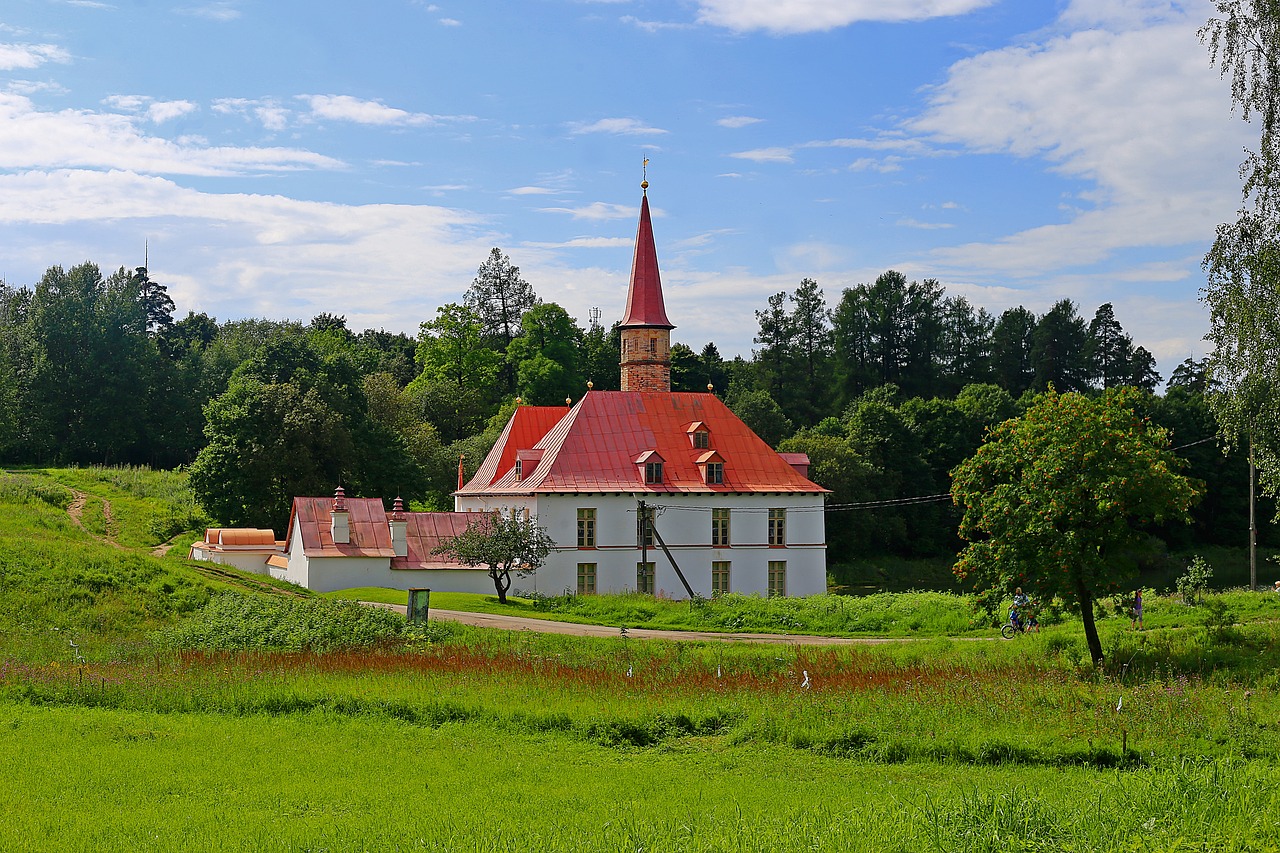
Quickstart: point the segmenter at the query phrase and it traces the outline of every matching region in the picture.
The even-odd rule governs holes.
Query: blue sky
[[[1087,318],[1106,301],[1135,340],[1155,352],[1165,377],[1182,358],[1204,355],[1200,261],[1218,223],[1232,218],[1240,197],[1236,169],[1250,136],[1194,32],[1212,12],[1209,3],[1154,0],[519,0],[327,2],[323,0],[7,0],[0,12],[0,276],[13,285],[33,284],[47,266],[93,260],[107,269],[140,265],[147,242],[153,277],[167,284],[180,313],[307,319],[323,311],[347,315],[349,326],[412,332],[443,303],[459,300],[493,245],[503,248],[545,300],[559,302],[584,325],[593,306],[611,323],[623,310],[645,156],[673,340],[749,355],[759,310],[769,295],[815,277],[833,307],[843,290],[893,268],[915,279],[931,277],[995,313],[1022,303],[1038,313],[1069,296]]]

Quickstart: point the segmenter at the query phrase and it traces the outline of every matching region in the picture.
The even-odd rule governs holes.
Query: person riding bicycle
[[[1034,630],[1038,631],[1039,627],[1030,599],[1023,591],[1021,587],[1017,587],[1013,599],[1013,604],[1010,610],[1010,622],[1018,632]]]

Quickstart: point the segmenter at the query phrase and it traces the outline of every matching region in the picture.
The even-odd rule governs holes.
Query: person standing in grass
[[[1139,630],[1143,628],[1143,612],[1142,589],[1138,588],[1135,592],[1133,603],[1131,623],[1131,628]]]

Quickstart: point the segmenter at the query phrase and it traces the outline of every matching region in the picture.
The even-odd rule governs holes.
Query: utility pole
[[[1255,489],[1256,471],[1254,455],[1252,434],[1250,434],[1249,455],[1249,538],[1250,560],[1250,590],[1257,591],[1257,584],[1256,545],[1257,537]]]
[[[642,521],[641,536],[642,561],[647,563],[647,532],[651,532],[660,548],[667,558],[692,601],[700,597],[692,588],[657,529],[653,519],[646,514],[648,511],[645,501],[641,500],[639,504],[639,510]]]

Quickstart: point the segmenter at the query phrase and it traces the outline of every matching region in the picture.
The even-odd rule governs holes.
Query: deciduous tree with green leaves
[[[958,577],[972,584],[980,599],[993,612],[1016,586],[1039,600],[1060,598],[1081,615],[1091,659],[1099,666],[1104,658],[1094,618],[1094,602],[1137,574],[1137,560],[1150,540],[1144,527],[1170,519],[1189,520],[1189,509],[1199,496],[1198,484],[1179,473],[1180,462],[1170,449],[1167,432],[1141,418],[1133,409],[1140,392],[1119,388],[1092,399],[1076,393],[1047,392],[1039,396],[1023,416],[997,425],[977,453],[952,471],[952,498],[964,510],[959,533],[968,542],[953,569]]]
[[[451,557],[464,565],[473,567],[485,566],[493,583],[500,603],[506,603],[506,595],[512,584],[512,572],[523,577],[531,574],[544,563],[555,543],[543,528],[538,525],[536,517],[527,518],[521,513],[507,514],[496,512],[479,515],[463,532],[443,540],[432,553]]]
[[[1243,179],[1242,206],[1235,221],[1219,226],[1215,240],[1203,263],[1208,280],[1201,297],[1210,310],[1209,340],[1215,344],[1206,368],[1212,392],[1208,398],[1229,445],[1248,442],[1264,493],[1280,495],[1280,365],[1275,355],[1280,345],[1280,7],[1272,0],[1215,0],[1216,17],[1210,19],[1198,33],[1209,49],[1210,59],[1231,82],[1233,105],[1260,133],[1258,149],[1248,151],[1239,171]]]

